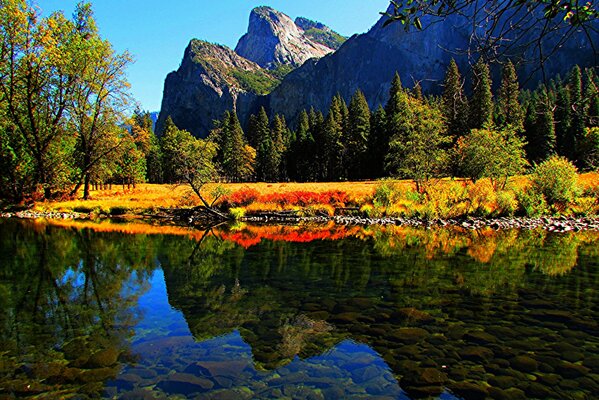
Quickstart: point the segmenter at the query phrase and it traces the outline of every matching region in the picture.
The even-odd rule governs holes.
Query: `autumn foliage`
[[[236,207],[245,206],[254,203],[276,204],[282,206],[306,206],[319,204],[332,205],[342,207],[350,200],[348,194],[340,190],[334,191],[317,192],[303,191],[296,191],[281,193],[276,193],[260,194],[257,190],[250,188],[243,188],[222,199],[222,204],[227,207]]]

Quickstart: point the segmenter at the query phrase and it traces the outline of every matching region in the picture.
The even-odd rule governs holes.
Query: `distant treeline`
[[[227,111],[206,140],[215,144],[217,165],[223,180],[236,182],[253,181],[332,181],[381,178],[391,176],[416,179],[417,183],[439,176],[464,176],[476,179],[486,176],[496,178],[525,172],[528,167],[541,162],[553,155],[560,155],[572,161],[582,170],[594,170],[599,164],[599,81],[594,69],[573,68],[565,79],[558,77],[534,91],[520,91],[514,67],[510,61],[504,65],[499,90],[494,95],[488,65],[481,61],[474,65],[469,75],[473,94],[466,96],[463,89],[466,84],[453,60],[448,67],[442,96],[423,96],[418,84],[411,90],[404,88],[397,73],[392,83],[387,104],[371,112],[362,91],[356,90],[348,105],[340,95],[333,97],[327,115],[312,109],[301,111],[296,129],[290,129],[282,115],[276,115],[270,120],[264,107],[256,115],[252,115],[245,133],[235,113]],[[176,128],[169,119],[162,140],[167,140]],[[165,169],[164,182],[177,180],[176,176],[167,174]]]

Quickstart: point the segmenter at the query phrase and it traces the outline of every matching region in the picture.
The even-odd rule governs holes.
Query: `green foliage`
[[[129,86],[124,72],[131,59],[128,53],[116,54],[110,43],[102,38],[98,32],[90,3],[78,3],[71,21],[60,11],[43,18],[36,4],[18,0],[5,0],[0,7],[0,66],[0,91],[3,95],[0,104],[0,125],[4,135],[2,146],[2,162],[8,168],[2,170],[2,180],[10,178],[21,192],[18,196],[8,193],[2,195],[18,201],[24,196],[34,196],[40,187],[46,199],[56,194],[76,194],[80,186],[84,184],[84,197],[89,196],[89,185],[92,179],[109,178],[115,171],[114,157],[121,144],[119,127],[125,123],[121,110],[127,106]],[[21,174],[27,170],[27,179],[23,181]]]
[[[550,205],[558,204],[563,205],[567,204],[573,201],[578,193],[577,182],[578,177],[576,167],[569,161],[565,158],[557,156],[553,156],[541,163],[535,166],[531,179],[535,190],[542,194]]]
[[[188,184],[206,207],[211,207],[202,192],[204,185],[218,178],[218,171],[214,161],[217,155],[218,145],[210,140],[198,139],[194,137],[188,132],[184,130],[179,130],[168,117],[161,143],[163,158],[163,165],[169,168],[164,170],[169,174],[164,176],[172,183],[184,182]]]
[[[399,176],[411,178],[415,181],[419,192],[427,191],[426,186],[433,177],[439,177],[447,170],[448,164],[447,153],[445,149],[451,140],[446,133],[446,128],[441,113],[438,109],[427,105],[420,101],[405,94],[405,102],[403,111],[394,120],[396,134],[391,138],[389,154],[387,156],[389,170],[396,171]]]
[[[470,102],[469,116],[471,129],[479,129],[485,127],[493,122],[493,105],[491,89],[492,84],[488,65],[480,58],[474,66],[472,70],[472,98]]]
[[[223,124],[221,134],[220,153],[222,161],[222,171],[224,175],[228,180],[236,182],[250,180],[254,174],[255,151],[247,145],[242,128],[235,112],[234,111],[226,113],[224,118],[229,120]]]
[[[245,208],[241,207],[234,207],[229,209],[229,214],[233,219],[237,221],[241,219],[245,216],[246,212]]]
[[[373,204],[377,207],[390,207],[394,203],[400,198],[400,194],[397,185],[391,182],[384,182],[376,186],[373,197]]]
[[[541,216],[547,213],[548,205],[546,200],[543,194],[534,187],[532,187],[525,190],[519,191],[517,193],[517,200],[520,205],[525,216],[532,217],[532,218]]]
[[[509,126],[502,129],[491,127],[484,129],[474,129],[466,136],[457,141],[456,151],[460,169],[464,174],[474,180],[489,177],[495,188],[503,188],[510,176],[522,173],[528,164],[525,157],[524,148],[524,142],[518,136],[513,127]]]
[[[498,109],[497,124],[500,126],[509,125],[516,129],[522,129],[523,125],[523,112],[519,102],[519,89],[518,78],[514,66],[510,60],[504,66],[502,70],[502,80],[497,99]]]
[[[553,110],[553,104],[546,90],[543,86],[540,91],[534,99],[532,106],[534,110],[534,119],[532,124],[527,127],[527,141],[526,152],[529,160],[534,163],[540,162],[555,154],[556,146],[556,140],[554,119]]]
[[[282,65],[278,65],[275,69],[269,71],[270,74],[278,80],[280,81],[287,75],[295,69],[292,65],[286,64],[280,64]],[[277,82],[275,85],[278,84]]]
[[[591,128],[586,128],[586,133],[581,142],[580,149],[580,155],[583,166],[586,170],[595,171],[599,170],[599,127],[593,127]]]
[[[361,91],[357,90],[350,102],[349,109],[347,130],[342,137],[345,150],[345,157],[344,162],[347,175],[349,179],[363,178],[367,177],[366,173],[368,141],[371,128],[370,123],[370,110],[366,99]]]
[[[330,30],[321,29],[313,27],[304,32],[306,36],[316,42],[324,45],[332,49],[338,49],[347,39],[341,35],[337,33]]]
[[[262,95],[270,93],[280,82],[280,80],[266,73],[262,70],[253,71],[240,69],[235,69],[231,71],[231,75],[236,79],[240,87],[246,91]]]
[[[368,156],[369,166],[367,169],[370,178],[379,178],[384,176],[385,164],[385,157],[389,150],[389,139],[388,132],[386,128],[386,112],[380,104],[376,111],[372,114],[370,123],[371,129],[369,136],[368,148],[367,152]]]
[[[502,215],[513,216],[517,212],[519,205],[517,195],[514,191],[510,190],[502,190],[497,192],[496,191],[497,213],[498,215]]]
[[[448,133],[454,142],[460,137],[467,133],[469,125],[468,120],[468,101],[464,93],[463,88],[464,83],[454,59],[452,59],[447,70],[444,82],[444,90],[442,96],[442,107],[443,115],[447,123],[448,129]]]

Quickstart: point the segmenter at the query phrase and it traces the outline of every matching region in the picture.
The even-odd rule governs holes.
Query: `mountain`
[[[313,41],[321,44],[329,48],[336,50],[347,40],[347,38],[337,33],[327,26],[319,22],[302,17],[298,17],[294,21],[296,25],[304,31],[304,35]]]
[[[468,76],[471,63],[477,60],[478,56],[469,52],[472,25],[461,15],[454,15],[441,20],[430,17],[422,19],[424,30],[407,29],[400,22],[384,26],[387,17],[383,16],[369,31],[345,40],[325,25],[303,18],[293,21],[286,15],[268,7],[258,7],[251,12],[248,31],[239,41],[235,52],[226,47],[193,40],[186,51],[180,68],[166,77],[162,108],[157,126],[159,133],[166,116],[170,115],[177,126],[201,137],[207,136],[214,119],[221,118],[224,111],[235,109],[243,125],[247,123],[250,113],[254,113],[263,105],[271,115],[279,112],[293,126],[301,110],[312,107],[323,112],[327,111],[332,97],[339,93],[347,102],[357,89],[361,89],[372,109],[386,102],[391,80],[397,70],[405,87],[411,87],[418,81],[425,93],[441,93],[446,67],[454,57],[462,74]],[[534,57],[533,50],[507,37],[502,43],[510,48],[510,57],[517,66],[521,84],[526,88],[535,88],[541,78],[567,73],[575,63],[583,67],[599,65],[592,43],[599,43],[599,29],[589,32],[590,37],[581,31],[562,43],[563,32],[558,30],[544,42],[543,48],[550,57],[545,62],[541,71],[538,63],[530,62]],[[495,86],[499,83],[499,65],[491,66]],[[530,28],[531,35],[544,28],[538,23]]]
[[[304,30],[300,28],[286,15],[269,7],[257,7],[251,11],[247,33],[241,37],[235,49],[236,53],[258,64],[264,68],[274,69],[281,65],[290,65],[294,67],[301,66],[308,58],[321,57],[334,51],[333,49],[311,39],[304,34]]]
[[[309,35],[286,15],[268,7],[259,7],[252,10],[249,21],[248,32],[240,39],[235,51],[227,47],[195,39],[191,40],[184,53],[182,62],[177,71],[169,73],[165,80],[161,110],[156,125],[156,132],[161,133],[168,115],[179,128],[188,130],[197,137],[206,137],[213,126],[213,120],[222,118],[225,111],[235,109],[244,122],[250,113],[258,111],[260,105],[266,105],[264,96],[277,86],[283,76],[312,57],[321,57],[335,50],[320,42],[331,42],[331,46],[344,39],[325,25],[310,21],[314,26],[308,27]],[[318,38],[313,41],[310,37]]]
[[[333,96],[339,93],[347,102],[358,88],[362,91],[372,109],[386,102],[391,81],[397,70],[405,87],[412,87],[418,81],[425,93],[440,93],[447,66],[454,57],[462,74],[468,78],[471,63],[477,59],[476,55],[469,55],[467,50],[470,44],[470,26],[462,16],[454,15],[441,20],[422,18],[426,29],[421,30],[411,29],[406,31],[404,25],[397,23],[383,26],[387,17],[383,16],[367,33],[352,36],[334,53],[317,60],[310,60],[284,78],[282,82],[269,96],[268,102],[271,114],[283,114],[289,122],[293,123],[302,109],[312,107],[325,113]],[[545,63],[542,72],[536,63],[518,63],[518,61],[534,58],[531,49],[512,46],[513,61],[519,65],[518,72],[521,82],[525,88],[536,88],[543,71],[547,78],[566,73],[576,64],[583,66],[597,65],[598,61],[592,46],[584,33],[580,32],[565,43],[559,43],[563,33],[558,31],[546,40],[544,48],[557,49]],[[496,87],[500,80],[499,66],[491,66]],[[594,42],[599,43],[599,34],[594,30]]]
[[[196,136],[205,138],[213,127],[213,121],[221,118],[225,111],[235,109],[242,114],[246,114],[259,95],[267,93],[280,81],[255,63],[240,56],[228,47],[194,39],[188,45],[179,69],[169,74],[165,81],[161,110],[156,126],[156,132],[161,133],[167,117],[171,117],[176,126],[189,131]]]

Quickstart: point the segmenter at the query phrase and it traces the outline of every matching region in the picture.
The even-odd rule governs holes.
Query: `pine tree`
[[[325,142],[323,131],[324,123],[324,117],[322,113],[311,108],[309,114],[309,119],[310,131],[314,140],[315,146],[315,150],[313,156],[313,166],[314,180],[322,180],[326,179],[326,167]]]
[[[573,151],[575,147],[575,143],[574,139],[571,135],[571,104],[570,93],[566,85],[560,84],[557,89],[556,100],[556,104],[554,116],[555,122],[556,144],[556,150],[559,155],[566,157],[572,160],[575,155]]]
[[[173,168],[174,148],[178,145],[177,143],[179,130],[175,125],[170,116],[168,116],[163,127],[163,133],[161,137],[160,144],[162,157],[163,173],[163,182],[168,183],[174,183],[177,179],[175,170]]]
[[[517,129],[522,129],[523,125],[523,112],[519,102],[519,87],[518,80],[514,66],[509,60],[504,66],[502,72],[502,80],[497,99],[498,107],[498,111],[497,126],[505,126],[509,125]]]
[[[254,135],[256,148],[256,176],[259,181],[267,181],[271,174],[271,160],[270,160],[272,148],[272,143],[269,126],[270,124],[269,119],[264,108],[262,106],[257,117],[253,135]]]
[[[289,175],[292,180],[303,181],[311,180],[312,172],[313,168],[312,164],[314,151],[313,146],[314,140],[310,131],[310,127],[308,113],[303,109],[299,117],[298,127],[295,135],[297,139],[291,143],[291,156],[293,161],[290,164]]]
[[[579,154],[578,148],[581,141],[585,134],[585,124],[586,120],[585,111],[585,106],[582,94],[582,80],[580,67],[576,65],[571,71],[569,79],[569,84],[571,104],[572,112],[571,117],[570,134],[569,132],[570,139],[573,143],[573,147],[571,151],[573,155],[572,160],[577,159]]]
[[[287,179],[287,173],[285,159],[285,155],[289,140],[288,139],[288,132],[284,118],[279,115],[275,115],[272,123],[271,136],[273,144],[273,148],[271,154],[272,160],[273,175],[272,177],[274,181]]]
[[[322,139],[322,143],[323,148],[324,172],[323,178],[330,181],[336,181],[344,178],[343,159],[344,148],[342,143],[343,127],[343,120],[341,100],[336,96],[332,100],[330,107],[329,112],[321,130]]]
[[[344,164],[347,171],[347,177],[350,179],[362,178],[366,177],[366,171],[365,167],[368,142],[370,131],[370,110],[364,94],[358,89],[350,101],[347,130],[343,137],[343,141],[345,149],[345,157]]]
[[[225,175],[230,181],[238,182],[250,179],[253,172],[253,166],[249,165],[249,161],[247,155],[246,143],[244,138],[244,134],[236,113],[234,111],[229,113],[228,130],[224,132],[222,153],[223,161],[222,168]]]
[[[599,123],[599,92],[597,84],[596,76],[593,69],[589,68],[585,69],[584,94],[584,98],[586,105],[585,110],[586,122],[586,126],[589,127],[597,126]]]
[[[538,163],[545,160],[555,153],[556,145],[556,140],[554,123],[553,106],[549,98],[546,87],[542,87],[539,91],[536,101],[535,108],[535,118],[534,122],[527,132],[527,139],[528,143],[526,147],[527,157],[531,163]]]
[[[376,111],[372,114],[370,123],[371,129],[368,145],[366,169],[369,177],[372,178],[379,178],[384,176],[385,164],[385,159],[389,150],[389,140],[386,122],[387,120],[385,111],[380,104]]]
[[[389,141],[399,139],[404,131],[403,128],[409,117],[408,109],[409,97],[408,93],[403,89],[399,75],[396,73],[392,83],[389,95],[389,99],[385,106],[386,122],[386,135]],[[387,152],[384,156],[388,156]]]
[[[413,97],[421,101],[425,100],[422,92],[422,88],[421,85],[419,81],[417,81],[414,86],[413,90],[412,91]]]
[[[447,70],[444,83],[444,89],[442,97],[442,108],[443,114],[447,122],[448,133],[454,142],[460,137],[464,135],[468,132],[469,125],[468,118],[468,102],[463,90],[463,82],[455,60],[452,58]]]
[[[480,58],[473,68],[472,73],[472,97],[470,104],[469,116],[471,129],[479,129],[492,123],[493,109],[493,105],[491,87],[491,79],[488,65]]]

